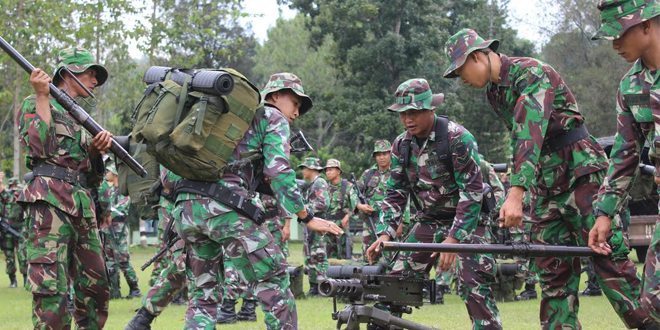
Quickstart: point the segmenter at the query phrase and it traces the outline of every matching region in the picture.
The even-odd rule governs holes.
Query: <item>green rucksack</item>
[[[144,178],[138,175],[119,159],[116,159],[119,185],[118,184],[119,193],[130,197],[131,204],[143,205],[149,207],[156,205],[159,201],[159,195],[155,188],[160,181],[159,174],[159,165],[155,157],[146,151],[146,145],[137,143],[133,137],[129,135],[129,142],[127,150],[147,171],[147,176]],[[144,218],[152,218],[153,213],[139,215]]]
[[[238,143],[242,138],[260,106],[261,101],[258,89],[240,73],[232,69],[226,68],[215,70],[192,71],[164,68],[168,69],[153,82],[153,75],[149,69],[145,75],[145,82],[150,83],[133,114],[134,126],[132,133],[136,141],[147,144],[147,151],[155,157],[158,162],[176,174],[187,179],[202,181],[217,181],[222,175],[226,165]],[[233,80],[233,88],[225,88],[226,93],[214,93],[214,83],[208,79],[209,74],[215,77],[223,75],[225,79]]]

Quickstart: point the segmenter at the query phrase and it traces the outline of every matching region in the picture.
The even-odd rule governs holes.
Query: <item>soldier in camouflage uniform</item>
[[[20,133],[19,139],[26,156],[26,166],[34,172],[18,199],[24,205],[26,221],[29,225],[27,249],[29,282],[33,295],[33,328],[64,328],[70,326],[71,316],[66,310],[66,299],[69,283],[73,285],[75,311],[73,315],[78,328],[102,329],[107,318],[109,294],[94,205],[89,188],[101,181],[104,169],[100,153],[108,150],[111,144],[111,134],[106,131],[100,132],[92,139],[58,102],[49,96],[49,83],[51,79],[42,69],[35,69],[30,76],[30,82],[36,94],[24,99],[18,118]],[[74,48],[59,51],[59,63],[55,72],[53,83],[73,98],[88,97],[87,92],[73,81],[72,73],[90,90],[103,84],[109,75],[103,66],[96,64],[90,51]]]
[[[342,172],[340,160],[335,159],[329,159],[326,163],[325,170],[326,178],[328,179],[329,187],[328,193],[330,198],[327,214],[327,219],[334,222],[343,228],[346,234],[339,237],[335,240],[328,240],[326,250],[328,258],[343,259],[352,259],[352,240],[349,228],[349,220],[355,209],[358,201],[357,193],[354,189],[353,185],[347,180],[341,177]]]
[[[392,163],[391,176],[387,184],[387,196],[383,202],[381,220],[378,225],[378,240],[368,248],[367,255],[372,262],[379,256],[382,242],[394,238],[409,196],[417,211],[413,217],[414,226],[405,242],[417,242],[428,243],[439,242],[452,244],[463,243],[486,243],[476,232],[480,217],[483,188],[476,141],[464,127],[435,115],[434,111],[444,98],[443,94],[433,94],[426,80],[418,78],[406,81],[399,86],[395,94],[396,102],[387,109],[397,113],[406,130],[394,140],[392,148]],[[458,254],[458,277],[463,284],[459,293],[467,308],[474,329],[501,329],[501,319],[490,286],[494,281],[495,262],[490,254]],[[395,261],[392,274],[411,272],[421,275],[427,274],[436,263],[436,254],[421,252],[401,252]],[[448,270],[456,261],[456,253],[440,253],[441,270]],[[447,149],[441,151],[443,141]]]
[[[307,209],[310,210],[316,214],[325,216],[329,206],[330,200],[328,183],[319,175],[322,169],[319,158],[308,157],[297,167],[302,168],[302,173],[305,184],[302,192]],[[313,296],[319,295],[318,284],[325,279],[328,266],[328,258],[326,252],[326,246],[328,241],[328,237],[316,233],[305,228],[304,235],[304,244],[303,248],[304,256],[304,262],[307,272],[309,280],[310,288],[308,295]]]
[[[640,161],[641,150],[646,142],[650,144],[650,154],[655,159],[656,183],[660,167],[658,151],[660,143],[660,63],[657,56],[660,52],[660,4],[655,0],[601,0],[597,6],[601,13],[602,26],[593,38],[612,40],[613,47],[625,60],[634,64],[621,80],[616,96],[617,104],[617,131],[610,155],[609,170],[594,205],[597,218],[595,224],[589,235],[589,245],[594,251],[604,254],[616,254],[616,248],[608,238],[621,225],[611,220],[624,206]],[[658,216],[651,245],[649,247],[644,268],[644,282],[641,297],[641,304],[656,322],[660,322],[660,245],[660,218]]]
[[[512,167],[510,177],[511,187],[499,213],[506,227],[521,226],[523,215],[523,196],[527,190],[531,196],[532,243],[586,246],[589,232],[594,223],[591,202],[602,181],[607,164],[603,150],[589,134],[573,94],[561,77],[552,67],[533,58],[511,57],[496,53],[500,41],[483,39],[474,30],[464,29],[450,37],[446,44],[446,53],[451,63],[443,76],[451,78],[460,76],[465,83],[477,88],[486,87],[486,95],[493,109],[503,120],[511,132]],[[535,257],[535,262],[542,288],[540,321],[543,328],[579,328],[578,313],[578,289],[580,269],[580,259],[576,257]],[[624,243],[623,234],[620,228],[616,228],[610,241],[615,252],[611,258],[594,258],[594,264],[606,294],[618,315],[628,327],[641,327],[648,318],[637,302],[640,283],[634,264],[628,258],[629,249]]]
[[[129,234],[129,227],[127,223],[127,214],[130,203],[130,197],[119,194],[118,183],[118,177],[117,170],[114,164],[110,164],[107,168],[106,175],[106,180],[108,184],[104,189],[99,189],[99,203],[101,206],[103,219],[106,225],[102,231],[106,239],[106,243],[104,247],[106,256],[110,260],[106,267],[111,268],[117,268],[123,273],[129,288],[129,293],[127,298],[141,297],[141,293],[139,288],[137,275],[130,261],[129,244],[128,240]],[[115,275],[119,278],[119,272]]]
[[[290,238],[291,217],[283,214],[279,207],[276,199],[274,196],[266,194],[261,194],[261,200],[265,210],[264,217],[267,228],[272,235],[277,245],[279,246],[285,257],[289,257],[288,241]]]
[[[297,315],[294,298],[289,288],[289,280],[283,255],[266,228],[258,223],[263,208],[257,194],[252,194],[263,181],[267,181],[282,208],[293,214],[309,229],[322,233],[341,234],[342,230],[333,223],[316,217],[305,208],[304,202],[295,181],[295,173],[289,164],[289,124],[312,107],[311,99],[304,93],[300,79],[291,73],[273,74],[262,92],[265,103],[263,110],[258,111],[245,134],[233,152],[230,162],[240,161],[248,155],[261,154],[261,159],[248,162],[234,171],[226,171],[221,179],[216,182],[193,182],[183,179],[175,183],[176,204],[173,212],[177,231],[188,247],[187,269],[192,273],[192,284],[184,328],[189,329],[215,329],[219,297],[217,287],[223,276],[219,271],[223,255],[227,256],[238,270],[242,280],[248,283],[260,303],[265,315],[265,324],[268,329],[293,329],[297,327]],[[188,185],[222,192],[213,197],[180,189]],[[242,197],[240,203],[224,200],[222,191]]]
[[[17,268],[16,264],[16,260],[18,260],[20,272],[23,276],[24,282],[25,283],[27,273],[25,255],[21,251],[21,247],[24,243],[22,237],[17,237],[7,232],[3,232],[0,241],[2,245],[2,249],[6,258],[6,271],[10,280],[10,288],[17,288],[16,272]],[[22,210],[16,201],[17,196],[15,190],[10,187],[5,187],[4,182],[4,172],[0,172],[1,176],[0,181],[0,217],[17,232],[23,234],[23,223]]]

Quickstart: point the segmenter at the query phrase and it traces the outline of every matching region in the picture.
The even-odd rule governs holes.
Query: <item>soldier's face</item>
[[[434,112],[431,110],[418,110],[412,109],[399,113],[401,123],[402,123],[408,132],[414,136],[422,138],[426,138],[430,133],[432,129],[434,121]]]
[[[326,176],[328,180],[332,181],[338,178],[341,172],[338,168],[337,168],[331,167],[333,168],[326,168],[325,171]]]
[[[477,51],[470,54],[463,65],[455,71],[455,72],[465,84],[475,88],[483,88],[489,82],[489,68],[487,55],[481,52]]]
[[[300,97],[292,92],[287,90],[283,90],[272,94],[271,101],[281,112],[287,119],[291,124],[299,115],[299,111],[302,101]]]
[[[92,92],[98,84],[98,81],[96,77],[97,71],[91,68],[81,73],[75,75],[82,84],[84,86]],[[69,93],[71,97],[76,97],[78,96],[83,97],[87,97],[89,96],[86,91],[75,82],[68,74],[64,74],[63,79],[66,83],[69,89]]]
[[[378,167],[382,169],[387,168],[389,168],[391,163],[391,157],[390,152],[379,152],[377,153],[376,153],[374,157],[375,157]]]
[[[628,62],[633,62],[641,57],[645,57],[645,53],[650,51],[649,43],[650,41],[650,37],[654,34],[650,34],[651,30],[650,22],[646,21],[629,28],[620,38],[613,40],[612,44],[615,51]]]

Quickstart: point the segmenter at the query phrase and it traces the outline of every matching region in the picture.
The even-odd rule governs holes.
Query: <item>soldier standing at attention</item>
[[[325,216],[330,202],[328,183],[319,175],[322,169],[319,158],[308,157],[297,167],[302,168],[302,173],[305,183],[305,187],[302,192],[306,204],[306,208],[316,214]],[[326,251],[326,247],[328,238],[324,235],[318,234],[306,228],[304,234],[304,244],[303,248],[304,256],[304,263],[308,273],[310,288],[308,295],[313,296],[319,296],[318,285],[321,281],[326,280],[326,274],[328,267],[328,259]]]
[[[30,81],[35,93],[24,100],[18,119],[20,131],[20,142],[24,149],[27,168],[31,169],[34,176],[28,181],[18,200],[25,208],[26,221],[29,225],[27,239],[28,270],[30,287],[33,295],[33,328],[49,328],[60,329],[70,326],[71,316],[66,309],[67,294],[69,283],[73,286],[75,308],[73,315],[78,328],[103,329],[108,313],[109,292],[94,206],[89,188],[101,181],[104,171],[101,154],[111,147],[111,134],[103,130],[92,139],[79,123],[54,99],[49,96],[49,85],[51,78],[42,70],[37,68],[30,74]],[[96,62],[89,50],[70,48],[59,52],[59,62],[52,82],[72,98],[87,97],[87,92],[73,80],[73,74],[90,90],[102,85],[108,77],[108,71]]]
[[[6,272],[10,280],[10,288],[17,288],[16,271],[17,269],[16,264],[17,255],[20,268],[20,272],[24,275],[24,283],[25,279],[26,269],[23,267],[24,259],[19,248],[20,238],[13,235],[8,232],[3,232],[0,238],[1,247],[4,253],[6,261]],[[9,225],[18,232],[22,234],[22,219],[20,216],[20,206],[16,204],[16,198],[14,191],[5,186],[4,181],[4,172],[0,171],[0,216],[5,223]]]
[[[460,77],[465,83],[475,88],[486,88],[486,95],[493,109],[502,119],[511,132],[512,165],[510,182],[511,186],[499,214],[505,227],[520,227],[523,217],[523,196],[527,190],[531,196],[532,242],[541,244],[586,246],[589,232],[594,223],[592,201],[603,179],[607,164],[605,154],[594,138],[589,134],[572,92],[557,72],[551,66],[532,58],[507,56],[496,52],[499,44],[498,40],[485,40],[472,29],[463,29],[447,40],[446,51],[450,64],[443,76],[450,78]],[[580,257],[534,257],[542,289],[540,322],[543,329],[569,328],[576,329],[581,326],[578,320],[578,290],[580,271]],[[607,297],[626,326],[634,328],[642,326],[649,319],[637,301],[640,284],[634,264],[628,257],[629,249],[624,243],[622,231],[620,227],[614,229],[610,242],[614,252],[610,258],[594,258],[594,266]]]
[[[268,182],[283,209],[292,214],[296,214],[299,222],[304,223],[308,229],[322,233],[341,234],[342,230],[333,223],[316,217],[305,205],[295,180],[295,173],[289,164],[289,124],[312,107],[311,99],[304,92],[300,79],[291,73],[273,74],[261,93],[265,102],[263,109],[258,111],[245,134],[236,147],[229,161],[241,161],[247,155],[262,154],[261,158],[248,163],[235,171],[226,171],[221,179],[215,182],[197,182],[205,191],[226,189],[231,194],[241,196],[241,203],[230,205],[231,201],[220,201],[210,196],[178,189],[192,181],[184,179],[175,182],[176,205],[173,213],[177,231],[188,247],[187,271],[192,274],[192,285],[184,329],[215,329],[219,297],[217,287],[223,276],[219,272],[223,254],[229,258],[253,291],[265,314],[265,324],[268,329],[297,329],[297,315],[294,298],[289,288],[289,281],[284,256],[266,227],[255,222],[263,210],[257,194],[252,194],[263,180]]]
[[[645,142],[650,144],[650,152],[655,162],[656,184],[660,171],[660,102],[660,4],[655,0],[601,0],[597,6],[601,13],[602,25],[593,39],[601,39],[612,40],[613,49],[628,62],[634,63],[630,70],[621,79],[616,97],[617,129],[609,163],[606,179],[600,189],[594,207],[597,219],[589,235],[589,246],[596,252],[607,255],[617,253],[616,248],[608,238],[621,225],[612,220],[626,204],[626,196],[630,192]],[[640,299],[642,306],[656,322],[660,322],[660,272],[658,259],[660,255],[660,217],[657,217],[653,238],[648,250],[644,270],[644,281]]]
[[[349,220],[356,207],[357,201],[357,194],[351,183],[341,177],[342,172],[340,160],[335,159],[329,159],[326,163],[325,169],[326,177],[329,182],[329,191],[330,201],[327,214],[327,219],[333,221],[344,229],[345,235],[338,237],[338,239],[328,241],[326,252],[329,258],[342,259],[351,259],[352,243],[349,228]]]
[[[433,94],[426,80],[418,78],[406,81],[397,88],[395,95],[396,101],[387,110],[397,113],[406,130],[394,140],[392,148],[392,163],[391,176],[387,184],[387,196],[382,203],[382,220],[378,225],[378,240],[369,247],[367,252],[370,262],[376,261],[381,251],[381,243],[394,239],[405,209],[409,196],[417,211],[412,218],[414,226],[405,242],[433,243],[438,242],[451,244],[464,243],[485,244],[485,240],[475,233],[480,217],[483,188],[482,175],[479,165],[480,160],[475,139],[469,131],[444,117],[436,116],[434,111],[444,100],[444,94]],[[463,283],[459,293],[466,306],[474,329],[502,329],[501,320],[490,286],[495,280],[495,260],[489,254],[458,254],[457,275]],[[392,269],[392,274],[400,274],[407,271],[421,275],[428,274],[437,262],[436,254],[424,252],[400,252]],[[456,260],[456,253],[440,253],[441,270],[446,270],[453,266]]]

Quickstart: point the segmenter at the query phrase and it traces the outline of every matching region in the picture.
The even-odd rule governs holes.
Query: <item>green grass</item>
[[[0,259],[0,329],[31,329],[31,295],[23,289],[10,289],[8,277],[4,275],[5,264],[4,257]],[[403,318],[428,325],[445,329],[470,329],[470,322],[464,305],[456,295],[447,295],[444,305],[426,305]],[[584,329],[621,329],[625,328],[614,312],[605,297],[580,297],[580,310],[579,315]],[[331,319],[332,303],[331,298],[312,298],[297,301],[299,329],[335,329],[335,322]],[[504,303],[498,304],[505,329],[531,329],[538,328],[539,300]],[[109,318],[106,324],[106,329],[122,329],[135,313],[135,309],[140,307],[140,299],[126,300],[111,300]],[[170,306],[154,321],[153,329],[181,329],[183,325],[185,306]],[[147,284],[151,269],[144,272],[139,272],[139,266],[153,254],[156,249],[135,247],[132,251],[132,263],[138,273],[143,294],[148,290]],[[263,329],[263,315],[259,309],[257,322],[241,323],[217,327],[223,329]],[[289,259],[290,264],[302,264],[302,244],[294,243],[289,245],[292,255]],[[122,292],[125,296],[128,292],[125,282],[122,282]],[[584,275],[580,290],[584,288]],[[642,266],[638,264],[638,271]]]

